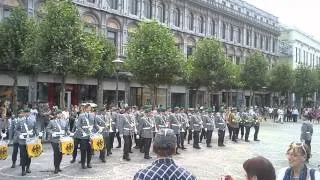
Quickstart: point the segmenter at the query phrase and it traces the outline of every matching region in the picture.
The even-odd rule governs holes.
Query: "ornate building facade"
[[[84,24],[84,30],[107,36],[109,40],[115,44],[117,48],[119,57],[125,55],[126,43],[132,29],[136,28],[139,21],[151,19],[155,19],[172,30],[174,34],[176,45],[188,56],[193,53],[196,44],[202,37],[214,37],[223,43],[226,55],[236,64],[243,64],[250,53],[256,50],[262,52],[268,60],[271,65],[277,62],[279,56],[278,39],[280,35],[280,29],[278,26],[278,18],[247,3],[241,0],[73,0],[79,10],[81,18]],[[221,104],[224,100],[222,92],[210,94],[203,87],[200,95],[199,102],[194,102],[194,95],[192,90],[189,90],[182,86],[170,86],[164,85],[159,88],[158,95],[159,100],[158,104],[177,106],[184,106],[188,107],[196,104],[207,105]],[[149,95],[148,90],[135,83],[128,83],[122,82],[125,99],[129,104],[135,104],[139,105],[148,102]],[[30,15],[36,16],[45,1],[37,0],[5,0],[4,4],[0,5],[0,12],[4,18],[10,14],[9,7],[5,2],[20,3],[27,7]],[[114,87],[107,87],[112,84],[108,81],[105,86],[105,90],[114,90]],[[235,90],[234,97],[234,102],[238,104],[238,95]],[[239,101],[243,101],[247,95],[243,94],[243,98]],[[97,82],[92,81],[91,86]]]

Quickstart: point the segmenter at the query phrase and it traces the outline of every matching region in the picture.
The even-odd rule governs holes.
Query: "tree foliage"
[[[301,66],[294,70],[295,79],[294,90],[294,91],[299,97],[304,98],[308,97],[310,93],[312,93],[316,91],[317,89],[317,77],[315,71],[314,71],[310,68],[305,66]]]
[[[291,92],[294,84],[294,79],[295,79],[293,71],[291,67],[292,66],[290,66],[286,64],[278,64],[271,70],[270,75],[270,79],[269,86],[272,91],[279,92],[282,94],[286,93],[287,92]]]

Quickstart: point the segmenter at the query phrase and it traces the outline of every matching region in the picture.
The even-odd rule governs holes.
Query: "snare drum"
[[[6,160],[8,156],[8,144],[4,141],[0,141],[0,160]]]
[[[73,138],[69,137],[61,137],[60,140],[60,150],[63,155],[71,155],[73,153],[74,149],[74,142]]]
[[[42,153],[43,151],[43,147],[40,139],[34,138],[32,139],[28,139],[26,140],[27,152],[29,158],[39,157]]]
[[[99,151],[103,150],[104,146],[104,140],[102,135],[98,134],[99,135],[93,135],[91,138],[91,146],[94,151]]]

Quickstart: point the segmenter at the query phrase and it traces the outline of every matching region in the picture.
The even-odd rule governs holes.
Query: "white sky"
[[[304,32],[315,37],[318,40],[320,40],[320,0],[244,0],[247,2],[255,6],[276,16],[279,17],[279,22],[283,24],[295,27]]]

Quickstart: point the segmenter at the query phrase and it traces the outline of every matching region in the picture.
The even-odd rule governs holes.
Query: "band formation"
[[[9,139],[13,141],[12,162],[12,168],[16,168],[16,163],[18,151],[20,151],[20,163],[22,170],[22,177],[31,172],[30,167],[32,157],[33,158],[39,157],[43,151],[41,137],[45,135],[49,137],[54,153],[54,174],[61,172],[60,165],[63,155],[72,155],[71,163],[76,162],[77,150],[80,144],[81,160],[81,169],[92,168],[91,163],[91,157],[94,151],[98,151],[101,162],[106,162],[106,156],[111,155],[115,137],[117,138],[118,144],[117,148],[121,148],[121,142],[123,139],[123,159],[130,162],[130,155],[134,140],[136,146],[134,148],[139,149],[144,155],[144,159],[150,159],[150,148],[156,132],[163,128],[170,128],[175,132],[177,140],[176,154],[180,154],[179,149],[185,150],[185,139],[188,144],[193,140],[193,148],[200,149],[199,142],[205,139],[207,147],[212,147],[212,133],[215,128],[218,132],[218,146],[224,146],[225,129],[229,129],[229,137],[232,141],[237,142],[240,133],[241,138],[248,142],[251,127],[254,127],[254,140],[259,142],[258,137],[260,123],[262,119],[257,110],[251,108],[239,111],[234,108],[222,108],[217,112],[213,112],[211,108],[205,109],[201,108],[197,109],[170,108],[153,110],[148,106],[142,107],[139,111],[137,107],[129,107],[121,109],[117,108],[113,108],[109,110],[101,109],[95,111],[88,103],[77,117],[74,123],[69,123],[69,120],[65,118],[61,110],[56,110],[45,130],[41,132],[37,128],[35,118],[30,115],[30,109],[24,109],[19,112],[19,116],[11,121],[9,128]],[[8,156],[8,143],[3,140],[4,136],[3,134],[0,144],[0,159],[5,160]]]

